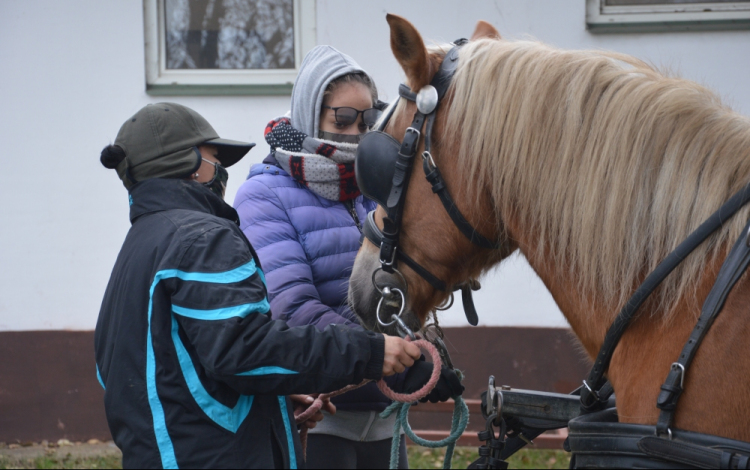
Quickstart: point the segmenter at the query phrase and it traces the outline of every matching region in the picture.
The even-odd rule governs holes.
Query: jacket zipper
[[[362,233],[362,229],[361,225],[360,220],[357,213],[356,208],[354,201],[350,200],[345,202],[346,205],[348,209],[349,213],[353,219],[357,228],[358,228],[359,232]]]

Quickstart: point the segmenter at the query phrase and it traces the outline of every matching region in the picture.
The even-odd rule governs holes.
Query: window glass
[[[165,17],[166,69],[295,69],[293,0],[165,0],[164,9]]]

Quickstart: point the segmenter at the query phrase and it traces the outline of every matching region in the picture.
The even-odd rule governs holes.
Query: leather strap
[[[414,117],[411,126],[407,129],[399,150],[398,156],[395,165],[391,188],[385,207],[388,216],[384,219],[383,237],[380,246],[380,259],[382,268],[387,272],[393,272],[396,259],[396,253],[399,239],[404,200],[406,195],[414,158],[418,147],[425,118],[424,114],[417,112]]]
[[[448,292],[448,289],[445,283],[432,274],[403,252],[399,250],[396,254],[396,258],[404,263],[423,278],[434,288],[439,291]],[[374,220],[374,211],[369,213],[363,225],[363,237],[365,237],[376,246],[382,246],[384,242],[384,234],[377,226]]]
[[[720,269],[717,279],[705,301],[698,321],[682,351],[678,361],[673,364],[657,399],[657,406],[661,411],[657,424],[657,435],[664,435],[668,433],[673,420],[679,398],[683,392],[684,376],[688,370],[696,353],[712,324],[723,308],[727,297],[750,263],[750,238],[748,238],[750,227],[750,221],[745,227],[742,235],[736,242]]]
[[[669,440],[653,436],[648,436],[638,440],[638,447],[644,454],[671,462],[676,463],[692,468],[696,467],[710,469],[718,468],[725,469],[748,469],[748,456],[730,451],[711,448],[674,440]]]
[[[669,254],[645,280],[624,306],[607,332],[599,353],[586,381],[592,392],[585,388],[581,391],[582,413],[589,413],[598,409],[597,392],[605,382],[604,375],[607,370],[616,347],[639,308],[649,296],[674,269],[694,250],[726,222],[741,208],[750,201],[750,183],[734,195],[681,243],[673,252]]]
[[[461,232],[466,237],[474,244],[482,248],[491,249],[499,249],[500,243],[491,241],[478,232],[465,218],[458,209],[453,199],[447,190],[445,182],[437,166],[432,166],[429,159],[423,159],[423,166],[427,179],[432,186],[432,191],[438,195],[445,209],[455,225]]]

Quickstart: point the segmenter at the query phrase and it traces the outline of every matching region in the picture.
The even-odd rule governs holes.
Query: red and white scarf
[[[341,143],[316,139],[292,128],[289,118],[282,117],[269,122],[265,129],[264,136],[280,166],[296,180],[318,195],[326,199],[343,202],[356,198],[361,194],[356,181],[354,170],[354,162],[356,154],[357,144]]]

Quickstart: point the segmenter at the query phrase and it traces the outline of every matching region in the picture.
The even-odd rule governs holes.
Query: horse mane
[[[503,216],[513,217],[525,233],[539,241],[537,251],[521,245],[521,249],[532,262],[553,263],[557,273],[577,279],[581,297],[611,310],[614,316],[641,280],[674,248],[739,189],[750,182],[750,120],[726,108],[715,94],[693,82],[665,75],[640,60],[625,55],[599,51],[565,51],[532,41],[478,40],[465,45],[460,54],[460,65],[452,83],[453,94],[446,120],[446,142],[461,142],[458,155],[466,187],[490,191],[501,231]],[[724,255],[747,221],[750,208],[745,208],[691,255],[671,274],[651,300],[667,320],[679,299],[692,294],[708,263]]]

